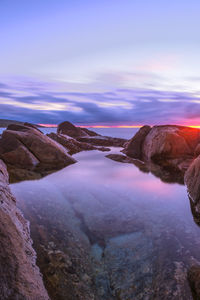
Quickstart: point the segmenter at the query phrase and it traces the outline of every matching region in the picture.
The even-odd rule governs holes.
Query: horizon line
[[[124,129],[133,128],[140,128],[144,126],[145,125],[82,125],[76,124],[74,125],[83,128],[95,128],[99,129],[104,128],[120,128]],[[57,128],[59,124],[46,124],[38,123],[37,125],[48,128]],[[170,125],[184,126],[192,128],[195,128],[200,129],[200,125],[194,125],[176,124],[172,124]],[[155,125],[149,125],[150,127],[155,126]],[[156,123],[156,126],[160,126],[158,125]],[[166,125],[164,124],[159,124],[162,125]],[[170,124],[165,124],[168,125]]]

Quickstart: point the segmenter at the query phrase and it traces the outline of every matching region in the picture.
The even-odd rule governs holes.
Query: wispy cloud
[[[39,83],[27,80],[27,82],[16,84],[0,83],[0,108],[1,118],[21,120],[37,123],[58,123],[65,120],[77,123],[88,124],[92,123],[105,124],[143,124],[147,123],[151,124],[172,123],[186,124],[192,122],[199,122],[198,118],[200,114],[200,95],[196,92],[189,92],[162,90],[155,89],[118,88],[96,92],[87,91],[87,89],[76,91],[64,85],[62,86],[40,81]]]

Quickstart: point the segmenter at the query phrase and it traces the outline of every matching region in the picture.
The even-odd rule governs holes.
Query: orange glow
[[[92,128],[140,128],[144,125],[83,125],[75,124],[75,125],[80,127],[83,128],[89,128],[87,127]],[[53,127],[55,128],[59,126],[55,124],[40,124],[42,123],[38,124],[40,126],[49,128],[48,127],[52,128]]]
[[[107,125],[82,125],[79,127],[84,128],[89,128],[87,127],[92,128],[140,128],[144,125],[109,125],[111,126]]]
[[[36,124],[43,127],[47,127],[48,129],[48,127],[52,128],[53,127],[57,127],[59,125],[53,124]]]
[[[192,125],[188,126],[188,127],[200,129],[200,125]]]
[[[75,124],[75,126],[78,126],[82,128],[140,128],[144,125],[83,125]],[[49,128],[49,127],[51,128],[55,128],[59,126],[56,124],[45,124],[39,123],[41,124],[37,124],[40,126]],[[200,129],[200,125],[194,125],[180,124],[180,125],[192,128],[195,128]],[[149,125],[152,126],[154,125]]]

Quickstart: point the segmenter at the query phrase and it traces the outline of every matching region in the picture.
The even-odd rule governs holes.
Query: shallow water
[[[40,257],[40,250],[45,248],[45,251],[61,251],[66,254],[74,269],[73,276],[77,276],[76,280],[67,273],[68,282],[63,283],[59,288],[62,295],[59,299],[85,299],[74,295],[76,289],[82,284],[86,286],[81,290],[86,299],[177,299],[188,300],[192,298],[187,278],[187,271],[194,264],[200,263],[200,230],[193,220],[185,186],[165,183],[151,174],[142,172],[134,165],[115,162],[105,157],[105,153],[94,151],[90,151],[76,154],[77,163],[39,180],[23,182],[11,185],[12,191],[17,198],[17,203],[31,223],[31,231],[34,244],[39,256],[38,263],[45,274],[46,269]],[[57,271],[56,275],[61,282],[64,275]],[[113,148],[111,152],[116,153],[121,149]],[[95,296],[90,296],[93,289]],[[69,292],[64,293],[64,289]]]

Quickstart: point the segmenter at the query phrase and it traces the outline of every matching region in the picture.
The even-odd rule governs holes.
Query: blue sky
[[[199,13],[200,9],[200,2],[196,0],[187,1],[125,0],[95,1],[33,0],[0,0],[0,36],[1,40],[0,55],[0,117],[42,123],[58,123],[64,120],[81,123],[132,124],[189,123],[200,123],[200,62],[199,55],[200,37],[199,33],[200,23]]]

